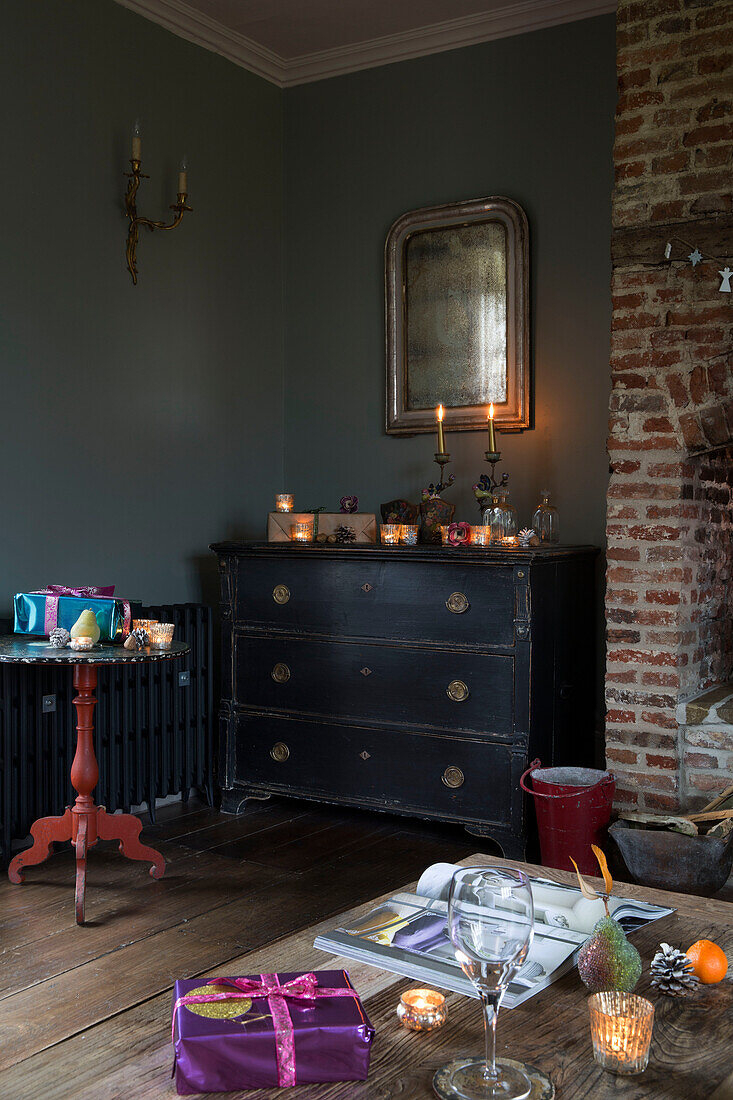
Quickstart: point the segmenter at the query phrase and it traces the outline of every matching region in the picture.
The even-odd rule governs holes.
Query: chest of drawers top
[[[394,641],[475,647],[510,648],[515,644],[516,622],[531,620],[533,581],[550,573],[560,562],[569,565],[573,559],[591,560],[597,552],[594,547],[562,547],[501,550],[461,548],[360,546],[356,547],[293,546],[288,544],[220,543],[211,547],[219,556],[222,585],[222,611],[224,618],[256,630],[338,637],[388,638]]]

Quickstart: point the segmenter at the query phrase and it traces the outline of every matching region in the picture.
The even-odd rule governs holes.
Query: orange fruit
[[[698,940],[685,952],[693,964],[693,970],[702,984],[715,984],[719,982],[725,977],[728,966],[728,960],[722,949],[710,940]]]

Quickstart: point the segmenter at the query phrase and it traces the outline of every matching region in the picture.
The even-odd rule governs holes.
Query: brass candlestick
[[[177,202],[169,207],[177,213],[170,223],[155,221],[137,215],[136,204],[136,195],[142,179],[150,177],[141,172],[141,161],[134,157],[130,161],[131,172],[125,174],[129,181],[125,197],[125,209],[129,222],[126,249],[127,266],[135,285],[137,281],[136,252],[140,225],[146,226],[151,232],[156,229],[171,230],[179,225],[185,211],[192,211],[191,207],[186,203],[187,191],[178,191]]]
[[[446,482],[444,479],[444,468],[450,462],[451,458],[450,454],[446,452],[436,452],[434,455],[434,461],[439,465],[440,473],[439,480],[434,484],[429,485],[427,491],[430,495],[439,496],[446,489],[450,487],[455,479],[455,475],[451,474]]]
[[[496,465],[501,461],[501,452],[497,451],[487,451],[485,454],[485,460],[490,466],[491,470],[488,476],[491,489],[496,489],[499,484],[496,479],[495,474]],[[509,478],[505,473],[502,477],[502,485]]]

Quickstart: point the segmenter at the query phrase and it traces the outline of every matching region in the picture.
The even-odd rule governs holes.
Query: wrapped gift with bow
[[[100,642],[122,642],[130,632],[132,621],[132,609],[129,601],[114,597],[114,586],[98,587],[85,586],[73,588],[59,585],[48,585],[45,589],[28,593],[17,593],[14,598],[14,629],[16,633],[47,635],[57,626],[70,630],[84,610],[89,609],[93,611],[100,629]]]
[[[257,1088],[285,1087],[300,1084],[367,1079],[371,1044],[374,1031],[345,970],[310,973],[264,973],[248,977],[178,980],[174,988],[172,1030],[175,1057],[174,1070],[177,1091],[180,1095]]]

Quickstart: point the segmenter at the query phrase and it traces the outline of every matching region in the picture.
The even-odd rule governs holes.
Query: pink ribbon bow
[[[334,996],[359,997],[353,988],[331,988],[319,987],[316,975],[311,972],[300,975],[281,985],[277,973],[261,973],[259,982],[251,978],[213,978],[205,984],[229,987],[225,992],[213,994],[189,994],[178,998],[174,1004],[172,1024],[172,1037],[175,1042],[175,1015],[181,1006],[226,1000],[263,997],[267,998],[272,1015],[275,1035],[279,1087],[296,1085],[295,1047],[293,1023],[288,1009],[287,1000],[301,1001]]]
[[[83,598],[113,598],[115,586],[105,586],[101,587],[89,586],[82,586],[74,588],[60,585],[47,585],[46,589],[33,592],[32,594],[41,594],[49,597],[45,604],[44,627],[47,636],[58,624],[58,604],[60,596],[71,596]],[[123,638],[129,634],[132,620],[130,602],[122,600],[124,618],[123,627]]]

